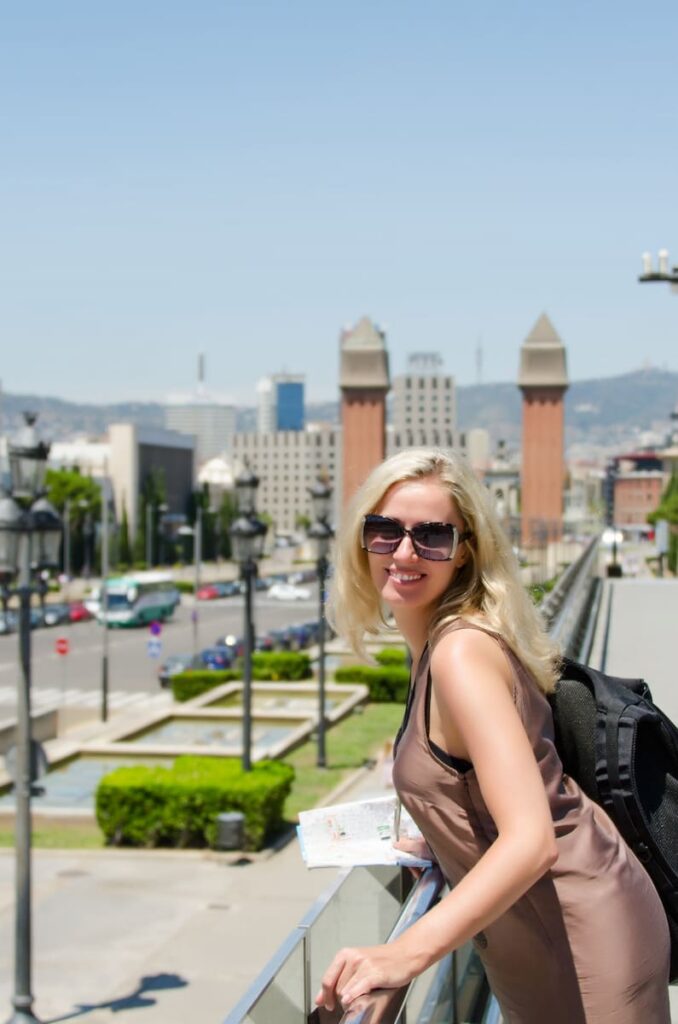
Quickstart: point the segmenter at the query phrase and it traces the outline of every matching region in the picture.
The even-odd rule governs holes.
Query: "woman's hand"
[[[410,854],[422,860],[428,860],[435,864],[435,858],[430,848],[422,836],[415,838],[411,838],[403,837],[392,844],[394,848]],[[415,878],[419,878],[424,869],[420,867],[407,866]]]
[[[435,858],[430,848],[423,837],[409,838],[405,836],[393,842],[393,847],[408,853],[420,859],[428,860],[434,863]]]
[[[339,951],[322,978],[321,988],[315,1000],[316,1005],[322,1005],[328,1010],[333,1010],[338,1000],[345,1010],[358,997],[374,989],[387,988],[399,988],[411,981],[417,972],[411,956],[407,956],[397,942],[369,947],[346,948]]]

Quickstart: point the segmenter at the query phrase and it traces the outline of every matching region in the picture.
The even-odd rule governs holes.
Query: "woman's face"
[[[429,614],[446,591],[459,568],[469,555],[464,541],[459,543],[453,560],[437,561],[426,559],[418,555],[409,536],[405,535],[396,550],[390,554],[367,554],[372,581],[383,599],[395,613],[400,609],[417,610]],[[386,494],[374,513],[395,520],[408,530],[421,523],[449,523],[456,527],[460,534],[467,529],[454,499],[436,476],[395,484]]]

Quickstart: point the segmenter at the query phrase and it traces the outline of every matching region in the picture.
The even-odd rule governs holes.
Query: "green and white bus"
[[[95,613],[98,621],[103,624],[104,618],[110,627],[122,627],[143,625],[156,621],[162,621],[171,617],[180,601],[180,594],[170,573],[158,571],[145,571],[108,579],[104,585],[106,589],[106,601],[101,587],[93,597],[96,604]],[[107,613],[103,611],[107,604]]]

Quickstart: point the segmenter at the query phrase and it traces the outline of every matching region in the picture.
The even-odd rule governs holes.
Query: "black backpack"
[[[565,773],[571,776],[586,794],[605,809],[654,882],[667,914],[671,938],[671,980],[678,978],[678,729],[652,701],[651,692],[644,680],[615,678],[566,658],[562,661],[560,682],[549,698],[553,713],[556,745]]]

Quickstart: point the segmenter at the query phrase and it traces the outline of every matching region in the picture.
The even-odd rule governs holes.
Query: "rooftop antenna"
[[[198,384],[200,388],[204,385],[204,381],[205,357],[203,353],[198,354]]]

